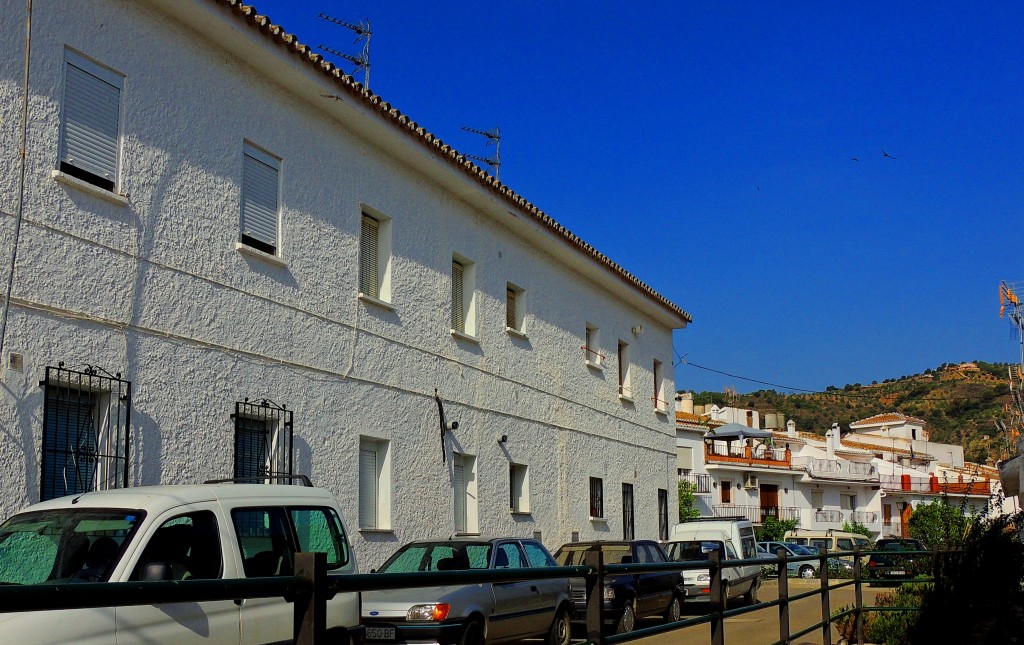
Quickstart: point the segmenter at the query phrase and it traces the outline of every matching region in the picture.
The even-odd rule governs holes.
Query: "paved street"
[[[762,610],[727,619],[725,629],[726,643],[742,645],[767,645],[779,640],[778,607],[771,607]],[[682,630],[636,641],[644,645],[705,645],[710,643],[710,626],[700,625]],[[793,603],[790,607],[791,632],[795,632],[821,620],[820,600],[817,596]],[[854,596],[854,587],[850,586],[831,592],[831,607],[833,611],[843,605],[852,605]],[[819,580],[789,579],[790,594],[803,593],[821,585]],[[759,599],[764,601],[777,599],[777,582],[764,583],[760,590]],[[819,631],[795,640],[793,645],[819,645],[823,642]],[[865,588],[865,602],[871,602],[875,590]],[[654,626],[656,622],[643,622],[641,627]],[[833,644],[839,641],[833,628]],[[691,608],[685,615],[692,616],[696,612]]]

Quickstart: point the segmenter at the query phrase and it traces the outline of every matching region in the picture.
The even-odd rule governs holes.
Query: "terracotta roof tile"
[[[854,428],[872,425],[902,423],[909,423],[921,425],[926,425],[926,422],[920,419],[908,416],[898,413],[891,412],[880,414],[851,423],[849,427]]]
[[[297,38],[271,22],[267,16],[259,14],[253,6],[236,0],[207,0],[226,7],[235,15],[257,29],[273,42],[298,56],[302,61],[329,77],[340,89],[375,110],[383,118],[425,146],[433,149],[472,179],[495,192],[516,208],[523,210],[550,231],[561,237],[565,243],[593,259],[611,271],[619,278],[686,323],[693,322],[690,315],[619,265],[561,225],[529,201],[519,195],[431,133],[371,92],[321,55],[313,52],[309,47],[298,42]]]
[[[711,419],[710,417],[702,415],[698,415],[681,411],[676,411],[676,418],[677,424],[688,424],[704,426],[710,428],[719,427],[726,424],[725,422]]]

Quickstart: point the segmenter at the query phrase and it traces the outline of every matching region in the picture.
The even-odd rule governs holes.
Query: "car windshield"
[[[912,542],[906,542],[897,541],[893,542],[884,543],[881,550],[890,551],[909,551],[924,550],[921,546]]]
[[[725,549],[722,541],[684,541],[680,542],[670,542],[668,552],[670,559],[677,561],[706,561],[710,559],[710,553],[717,551],[721,552]]]
[[[562,546],[555,554],[555,559],[560,566],[575,566],[584,564],[585,555],[589,550],[599,548],[603,554],[603,564],[615,564],[630,563],[632,559],[632,550],[629,544],[617,545],[605,545],[592,545]]]
[[[487,542],[478,542],[451,541],[432,543],[412,543],[403,547],[393,555],[381,567],[378,572],[383,573],[399,573],[477,569],[487,569],[490,562],[491,544]]]
[[[0,584],[35,584],[51,582],[85,582],[106,581],[117,562],[125,544],[130,540],[146,514],[141,510],[77,509],[58,509],[47,511],[31,512],[13,516],[0,526]]]

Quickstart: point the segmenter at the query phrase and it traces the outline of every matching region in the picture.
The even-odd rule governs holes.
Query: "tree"
[[[795,529],[797,525],[797,520],[780,520],[768,514],[764,519],[761,526],[756,535],[758,541],[783,541],[786,532]]]
[[[855,521],[853,522],[844,522],[842,529],[845,532],[861,534],[870,539],[872,536],[871,530],[861,523]]]
[[[919,505],[913,512],[908,523],[908,527],[910,536],[920,540],[930,547],[939,546],[956,547],[962,544],[963,539],[969,528],[970,520],[961,507],[950,505],[947,499],[943,498],[932,503]]]
[[[700,517],[700,511],[695,507],[696,501],[696,484],[685,480],[678,481],[678,512],[679,522]]]

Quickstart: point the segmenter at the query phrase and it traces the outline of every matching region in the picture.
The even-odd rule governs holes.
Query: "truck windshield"
[[[0,526],[0,584],[35,584],[51,582],[86,582],[107,581],[124,547],[132,537],[146,514],[141,510],[78,509],[58,509],[19,514],[10,518]]]
[[[710,559],[710,553],[716,550],[724,554],[724,544],[720,541],[684,541],[680,542],[670,542],[668,550],[669,558],[675,561],[685,562],[690,561],[706,561]]]

